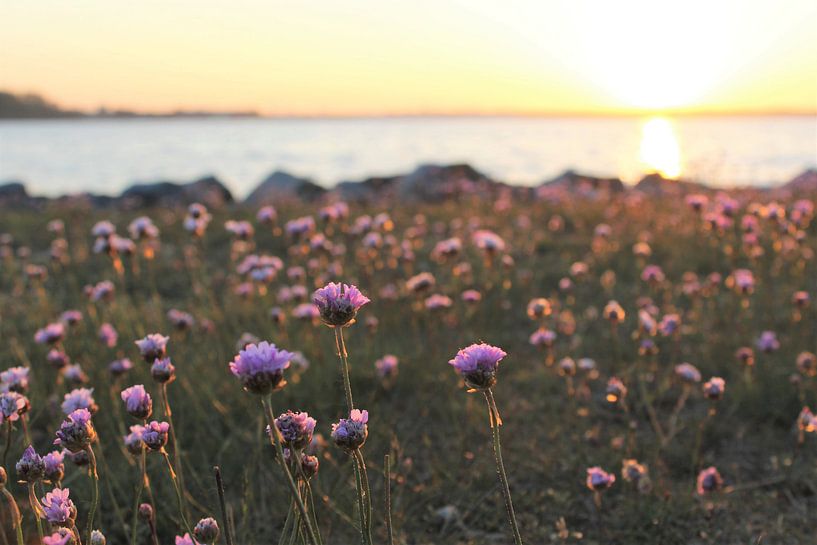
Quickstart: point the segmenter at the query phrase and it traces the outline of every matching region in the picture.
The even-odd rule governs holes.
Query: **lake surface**
[[[114,195],[130,184],[161,179],[185,181],[207,174],[217,175],[240,198],[249,193],[269,172],[279,169],[311,178],[329,187],[340,181],[406,172],[423,163],[467,162],[491,176],[515,184],[537,184],[570,168],[592,175],[618,176],[631,183],[646,172],[657,171],[726,187],[737,185],[772,185],[782,183],[817,163],[817,118],[809,116],[637,118],[508,118],[500,117],[333,119],[200,118],[196,119],[109,119],[0,121],[0,180],[21,179],[33,194],[54,195],[82,191]]]

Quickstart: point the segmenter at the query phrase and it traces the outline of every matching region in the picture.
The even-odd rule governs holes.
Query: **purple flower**
[[[717,377],[713,377],[703,385],[703,396],[712,400],[719,400],[723,397],[725,390],[725,382],[723,378]]]
[[[43,545],[68,545],[73,542],[74,538],[69,529],[61,528],[50,536],[43,536]]]
[[[193,539],[189,534],[190,533],[186,533],[182,536],[176,536],[175,541],[175,545],[197,545]]]
[[[124,375],[128,371],[134,366],[129,358],[123,358],[112,361],[108,366],[108,369],[112,376],[117,377]]]
[[[28,390],[29,384],[29,368],[25,367],[12,367],[0,373],[0,383],[2,383],[2,390],[7,391],[11,391],[23,394]]]
[[[125,404],[127,413],[136,418],[143,420],[148,418],[152,413],[152,401],[151,397],[146,391],[143,385],[140,384],[129,387],[121,392],[121,397]]]
[[[76,364],[65,366],[62,370],[62,374],[67,381],[76,384],[82,384],[88,382],[88,377],[82,369],[81,365]]]
[[[59,349],[53,348],[48,352],[46,358],[48,363],[58,370],[63,368],[69,364],[70,360],[67,354]]]
[[[763,352],[768,353],[775,351],[779,349],[780,345],[779,341],[777,340],[776,333],[772,331],[763,331],[760,336],[756,342],[757,348]]]
[[[701,373],[694,365],[687,363],[682,363],[675,366],[675,373],[683,382],[690,383],[696,383],[701,381]]]
[[[142,339],[135,341],[136,344],[140,352],[140,354],[147,363],[151,363],[158,358],[163,358],[166,353],[166,348],[169,338],[158,333],[154,333],[148,335]]]
[[[60,315],[60,321],[70,326],[74,325],[82,321],[83,317],[82,313],[77,310],[67,310]]]
[[[479,230],[473,233],[472,238],[475,245],[480,249],[489,254],[492,254],[504,251],[506,246],[504,240],[498,235],[492,231],[488,230]]]
[[[324,287],[315,291],[313,295],[312,302],[318,307],[321,318],[325,324],[333,327],[344,326],[354,319],[360,308],[370,302],[355,286],[339,283],[329,283]]]
[[[616,403],[624,399],[627,394],[627,389],[623,382],[616,377],[611,377],[608,381],[606,388],[606,400],[610,403]]]
[[[540,346],[551,347],[557,338],[556,332],[545,328],[539,328],[529,336],[529,343],[534,346]]]
[[[96,438],[96,432],[91,420],[91,413],[86,409],[78,409],[69,414],[67,418],[62,423],[59,430],[56,433],[57,438],[54,442],[55,445],[64,447],[72,453],[74,453],[85,450]]]
[[[389,354],[375,361],[375,367],[378,375],[382,378],[386,378],[396,376],[399,362],[396,356]]]
[[[275,424],[281,434],[283,440],[283,444],[287,447],[300,450],[309,445],[312,439],[316,424],[316,420],[308,415],[306,412],[299,412],[287,411],[275,419]]]
[[[723,486],[723,480],[716,468],[712,466],[701,471],[697,477],[696,490],[699,495],[703,495],[717,491]]]
[[[62,480],[64,476],[64,453],[61,451],[52,451],[42,458],[44,466],[44,475],[46,479],[52,482],[58,482]]]
[[[100,327],[98,333],[98,337],[101,342],[107,347],[112,348],[116,346],[118,339],[118,334],[115,328],[109,323],[103,323]]]
[[[454,358],[448,362],[460,374],[471,391],[488,389],[496,383],[496,375],[499,363],[507,354],[503,349],[483,343],[471,345],[459,351]]]
[[[614,483],[616,479],[615,474],[605,472],[601,467],[596,466],[587,469],[587,475],[586,484],[589,489],[595,491],[603,490],[611,487]]]
[[[246,391],[264,396],[283,387],[287,383],[283,378],[283,371],[289,367],[293,354],[287,351],[279,349],[273,344],[263,341],[257,344],[248,344],[229,364],[231,372],[238,377]]]
[[[197,540],[207,544],[211,543],[215,543],[219,535],[219,527],[216,520],[210,517],[208,517],[200,520],[193,529],[193,533],[196,539]]]
[[[34,449],[30,444],[25,450],[22,456],[15,466],[17,474],[20,480],[30,483],[37,482],[43,478],[45,470],[45,466],[42,458]]]
[[[175,368],[168,357],[161,359],[156,359],[151,367],[151,377],[158,383],[163,384],[172,382],[175,378]]]
[[[9,421],[13,422],[19,419],[19,417],[26,409],[28,405],[27,399],[23,396],[15,392],[5,392],[0,394],[0,424]]]
[[[135,425],[130,427],[130,433],[124,437],[124,443],[127,450],[134,455],[141,455],[142,452],[145,445],[142,438],[145,430],[145,426]]]
[[[143,428],[141,435],[142,440],[149,449],[156,451],[160,450],[168,443],[168,434],[170,426],[167,422],[163,422],[151,421],[148,425]]]
[[[79,409],[86,409],[92,413],[95,413],[98,409],[93,397],[93,389],[83,388],[78,388],[64,395],[64,400],[60,407],[65,415],[68,415]]]
[[[46,515],[47,520],[51,523],[60,525],[68,523],[72,524],[77,515],[77,510],[69,496],[69,489],[63,489],[55,488],[49,492],[42,498],[41,503]]]
[[[332,425],[331,436],[336,445],[346,450],[351,451],[358,449],[363,446],[368,435],[368,411],[364,410],[352,409],[349,419],[341,419],[336,423]]]
[[[63,323],[59,322],[49,324],[44,328],[39,329],[35,334],[34,339],[37,344],[56,344],[64,338],[65,334],[65,327]]]

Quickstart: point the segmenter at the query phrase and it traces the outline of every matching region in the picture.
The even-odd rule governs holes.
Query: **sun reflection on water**
[[[642,125],[639,158],[644,169],[652,172],[656,172],[667,178],[677,178],[682,172],[681,152],[673,124],[669,119],[662,117],[651,117]]]

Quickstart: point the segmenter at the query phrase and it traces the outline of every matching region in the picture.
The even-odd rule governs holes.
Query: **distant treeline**
[[[158,114],[131,111],[127,110],[109,110],[105,108],[101,108],[94,112],[64,109],[36,94],[16,94],[0,90],[0,119],[41,119],[64,118],[101,117],[123,118],[128,117],[193,117],[216,116],[243,117],[257,117],[257,113],[251,111],[241,112],[178,111]]]

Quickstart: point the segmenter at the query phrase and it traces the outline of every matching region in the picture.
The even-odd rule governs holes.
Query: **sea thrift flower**
[[[683,363],[675,366],[675,373],[683,382],[692,383],[700,382],[701,378],[700,372],[694,365],[687,363]]]
[[[772,331],[763,331],[756,342],[757,348],[763,352],[770,353],[779,349],[780,348],[780,344],[776,337],[776,333]]]
[[[121,397],[125,404],[128,414],[141,420],[149,418],[152,413],[152,401],[151,397],[146,391],[143,385],[140,384],[129,387],[121,392]]]
[[[375,361],[375,366],[378,376],[383,379],[395,376],[397,374],[398,364],[398,359],[396,356],[388,354]]]
[[[621,474],[623,479],[628,482],[633,482],[638,484],[641,479],[646,476],[648,472],[646,467],[634,459],[624,459],[622,463],[622,469]]]
[[[142,428],[141,434],[141,438],[145,445],[152,450],[157,451],[161,450],[168,443],[168,434],[170,427],[167,422],[163,422],[151,421],[148,425]]]
[[[803,351],[796,357],[796,366],[799,372],[804,375],[812,377],[817,375],[817,356],[813,353],[807,351]]]
[[[479,302],[482,298],[482,294],[476,290],[470,289],[462,292],[461,297],[463,301],[470,304],[474,304]]]
[[[75,384],[80,384],[87,383],[89,379],[79,364],[74,364],[65,366],[62,370],[62,374],[65,379],[69,382]]]
[[[69,326],[73,326],[82,321],[83,317],[82,313],[77,310],[67,310],[60,315],[60,321],[64,323]]]
[[[52,491],[47,493],[41,501],[48,522],[58,525],[72,525],[77,515],[77,511],[75,505],[69,497],[70,492],[69,489],[64,489],[54,488]]]
[[[157,359],[165,357],[166,352],[166,346],[170,338],[157,333],[147,335],[143,339],[135,341],[135,342],[140,352],[140,354],[147,363],[150,363]]]
[[[649,283],[654,285],[662,283],[665,280],[665,276],[660,266],[655,265],[647,265],[643,270],[641,275],[641,279]]]
[[[811,412],[810,408],[806,406],[801,411],[798,416],[797,422],[798,428],[801,432],[813,433],[813,432],[817,431],[817,417]]]
[[[336,423],[332,425],[331,436],[336,445],[346,450],[351,451],[358,449],[363,446],[368,435],[368,410],[363,410],[353,409],[350,413],[350,418],[341,419]]]
[[[754,353],[752,349],[748,347],[743,347],[736,350],[735,356],[739,362],[748,367],[754,366],[755,358]]]
[[[615,377],[611,377],[608,381],[606,388],[606,400],[610,403],[614,404],[624,400],[627,394],[627,389],[621,380]]]
[[[504,240],[497,234],[489,230],[477,230],[472,236],[474,244],[480,249],[491,255],[504,251],[506,247]]]
[[[5,392],[0,394],[0,424],[9,421],[13,422],[18,420],[20,416],[27,409],[28,403],[27,399],[23,396],[15,392]]]
[[[61,322],[54,322],[39,330],[35,334],[34,339],[37,344],[55,344],[61,341],[65,336],[65,325]]]
[[[170,358],[163,358],[161,359],[156,359],[151,367],[151,377],[158,383],[163,384],[172,382],[175,378],[175,368],[171,362]]]
[[[613,300],[608,303],[603,310],[603,314],[604,318],[614,324],[622,322],[626,316],[624,309],[620,306],[618,302]]]
[[[45,473],[45,466],[42,458],[36,452],[30,444],[25,450],[22,456],[16,464],[15,468],[19,479],[28,483],[34,483],[42,479]]]
[[[324,287],[314,292],[312,302],[318,307],[321,318],[326,325],[333,327],[344,326],[354,319],[360,308],[371,301],[353,285],[337,283],[329,283]]]
[[[191,314],[177,309],[170,309],[167,314],[168,319],[177,330],[185,330],[190,328],[195,324],[195,320]]]
[[[12,367],[0,373],[0,387],[5,391],[10,391],[25,394],[29,387],[29,368],[25,367]]]
[[[529,342],[531,345],[539,347],[543,346],[547,347],[551,347],[557,338],[556,332],[545,328],[541,328],[530,335]]]
[[[89,545],[106,545],[107,541],[104,535],[101,531],[97,530],[92,530]]]
[[[86,409],[77,409],[68,415],[67,419],[62,422],[59,429],[56,433],[57,438],[54,442],[55,445],[64,447],[69,451],[73,453],[84,450],[96,440],[96,432],[91,420],[91,413]]]
[[[719,491],[723,484],[723,480],[716,468],[712,466],[701,471],[697,478],[696,490],[698,495],[703,495]]]
[[[112,361],[108,366],[109,373],[114,377],[118,377],[123,375],[133,367],[132,361],[127,358],[123,358]]]
[[[53,451],[42,457],[44,468],[44,478],[52,482],[58,482],[62,480],[64,476],[65,467],[64,466],[64,453],[61,451]]]
[[[200,520],[196,525],[193,531],[196,540],[200,541],[207,544],[215,543],[219,535],[219,527],[215,519],[209,517]]]
[[[275,424],[281,435],[283,444],[287,447],[300,450],[309,445],[312,439],[316,423],[316,419],[312,418],[305,412],[299,412],[287,411],[275,419]]]
[[[266,224],[270,224],[274,223],[277,219],[277,213],[276,209],[272,206],[263,206],[257,213],[256,218],[259,223]]]
[[[128,229],[129,233],[132,238],[137,240],[144,239],[156,239],[159,235],[159,230],[148,216],[143,216],[135,219],[129,224]]]
[[[43,545],[71,545],[75,542],[74,537],[70,530],[65,528],[61,528],[49,536],[43,536]]]
[[[422,272],[410,278],[406,281],[406,290],[413,293],[418,293],[429,289],[436,284],[436,280],[434,276],[427,272]]]
[[[450,297],[440,294],[434,294],[425,299],[424,304],[425,308],[429,310],[437,310],[442,309],[449,308],[453,305],[453,301]]]
[[[258,344],[250,344],[238,354],[230,364],[230,370],[241,382],[246,391],[264,396],[283,387],[287,383],[283,378],[283,371],[289,367],[293,354],[287,351],[279,349],[273,344],[263,341]]]
[[[145,428],[144,426],[136,425],[130,427],[130,433],[124,437],[124,443],[127,450],[134,456],[141,455],[144,446],[144,442],[142,438]]]
[[[197,545],[193,539],[189,534],[190,533],[186,533],[182,536],[176,536],[175,541],[175,545]]]
[[[304,455],[301,460],[301,464],[304,477],[308,480],[317,474],[319,467],[319,460],[316,456],[310,455]]]
[[[79,409],[86,409],[92,413],[96,413],[98,409],[93,397],[93,389],[82,388],[78,388],[64,395],[64,400],[60,407],[65,415],[68,415]]]
[[[674,334],[679,329],[681,321],[679,314],[668,314],[663,316],[658,326],[658,330],[665,336],[670,336]]]
[[[527,314],[532,320],[540,319],[551,314],[552,310],[550,302],[544,298],[535,298],[530,301],[527,306]]]
[[[703,394],[707,399],[714,400],[721,400],[725,392],[725,380],[719,377],[713,377],[703,385]]]
[[[61,369],[69,365],[70,361],[68,355],[64,352],[53,347],[48,353],[46,357],[49,364],[56,369]]]
[[[608,473],[598,466],[595,466],[587,469],[587,473],[586,484],[589,489],[593,491],[600,491],[609,488],[614,484],[616,479],[614,474]]]
[[[493,386],[496,382],[496,376],[499,363],[507,354],[502,349],[483,343],[471,345],[458,351],[457,355],[448,362],[463,378],[470,391],[485,390]]]

